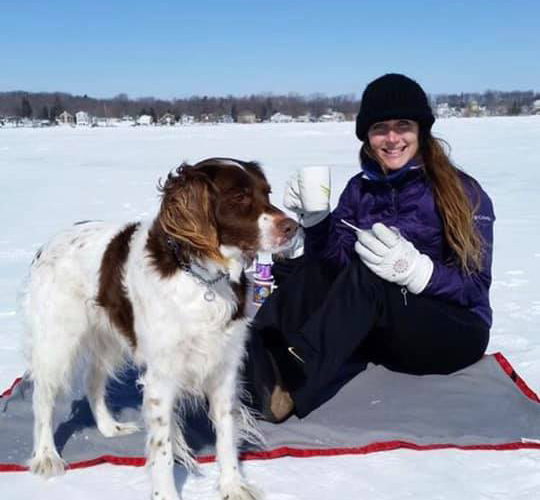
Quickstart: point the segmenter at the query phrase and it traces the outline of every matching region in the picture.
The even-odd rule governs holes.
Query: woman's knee
[[[479,361],[485,353],[489,340],[489,329],[485,327],[468,328],[463,331],[445,332],[446,333],[432,331],[414,335],[409,331],[409,335],[389,335],[385,345],[387,354],[383,358],[383,364],[387,364],[398,371],[421,375],[426,374],[447,374],[455,372],[467,367]]]
[[[473,362],[475,362],[482,358],[486,351],[489,342],[490,334],[489,328],[485,327],[486,328],[479,328],[476,332],[475,338],[473,342],[470,343],[472,344],[471,348],[474,360]]]
[[[455,345],[452,351],[452,355],[448,357],[445,369],[445,373],[451,373],[465,368],[479,361],[485,354],[489,341],[489,329],[485,327],[471,329],[464,335],[460,336],[461,341]]]

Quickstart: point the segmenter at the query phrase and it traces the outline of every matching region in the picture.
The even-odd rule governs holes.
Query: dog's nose
[[[280,233],[287,238],[291,238],[296,232],[298,228],[298,224],[293,220],[289,218],[285,218],[277,223],[277,227]]]

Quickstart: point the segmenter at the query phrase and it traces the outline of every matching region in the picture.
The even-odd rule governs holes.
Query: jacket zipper
[[[403,297],[404,305],[406,306],[408,305],[407,300],[407,295],[408,291],[407,288],[403,287],[401,289],[401,293]]]
[[[394,217],[397,213],[397,209],[395,201],[396,190],[392,186],[391,191],[391,200]]]

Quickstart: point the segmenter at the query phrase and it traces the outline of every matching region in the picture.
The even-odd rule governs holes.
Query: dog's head
[[[164,231],[199,256],[212,258],[217,261],[225,261],[221,249],[228,247],[239,249],[245,255],[251,257],[258,251],[277,253],[291,247],[298,228],[297,223],[288,217],[280,210],[271,204],[269,199],[270,187],[262,170],[257,163],[223,158],[211,158],[193,165],[183,164],[168,175],[166,180],[160,187],[163,197],[159,217],[159,223]]]

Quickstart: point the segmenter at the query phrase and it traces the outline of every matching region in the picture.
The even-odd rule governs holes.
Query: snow
[[[127,221],[153,216],[159,204],[155,187],[158,179],[184,160],[194,162],[209,156],[228,156],[261,162],[273,187],[273,201],[280,206],[284,184],[291,171],[302,166],[329,164],[332,169],[332,198],[334,205],[347,180],[357,171],[358,142],[351,123],[302,123],[174,127],[11,129],[0,129],[0,227],[4,228],[0,237],[0,388],[7,388],[25,369],[19,350],[20,327],[16,315],[16,292],[36,249],[54,233],[78,220],[99,219]],[[488,352],[502,351],[533,389],[540,390],[540,232],[540,152],[540,116],[523,117],[455,118],[437,120],[433,131],[452,145],[452,157],[461,167],[478,179],[493,199],[497,217],[495,237],[494,279],[491,296],[494,310],[494,323]],[[264,491],[268,500],[317,499],[457,499],[462,498],[515,500],[535,497],[540,487],[540,454],[536,449],[507,452],[442,450],[422,452],[401,450],[367,455],[301,459],[290,458],[243,462],[247,478]],[[2,497],[11,500],[38,498],[47,500],[60,498],[129,500],[149,497],[149,485],[144,469],[106,465],[74,471],[46,482],[27,473],[2,473]],[[216,464],[203,465],[203,476],[188,476],[177,467],[177,483],[185,499],[218,499]]]

